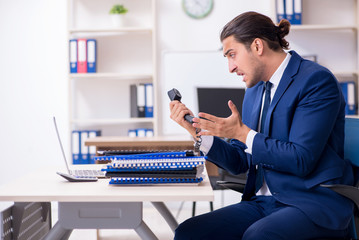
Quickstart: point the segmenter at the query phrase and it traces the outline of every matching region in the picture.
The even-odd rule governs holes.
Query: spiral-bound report
[[[204,178],[204,166],[206,157],[200,156],[187,156],[185,152],[163,152],[161,153],[154,153],[130,155],[99,156],[94,160],[111,160],[111,163],[106,166],[108,167],[102,171],[106,171],[106,176],[111,177],[110,184],[118,185],[139,184],[167,184],[190,183],[200,183]]]

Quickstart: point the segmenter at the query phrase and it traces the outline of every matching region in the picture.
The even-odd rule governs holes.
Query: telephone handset
[[[176,100],[181,101],[182,96],[181,95],[179,91],[176,89],[174,88],[169,91],[168,90],[168,95],[171,101],[172,101]],[[192,124],[193,123],[193,119],[194,117],[188,114],[184,116],[185,120],[186,120],[190,123]]]

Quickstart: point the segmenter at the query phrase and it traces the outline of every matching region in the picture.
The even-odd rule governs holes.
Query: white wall
[[[66,26],[66,1],[59,0],[55,1],[39,0],[30,1],[24,0],[11,1],[0,0],[0,80],[1,84],[0,93],[0,184],[8,182],[32,169],[37,168],[42,165],[61,163],[59,148],[56,142],[55,134],[52,122],[52,116],[57,115],[62,134],[67,131],[67,82],[66,78],[67,70],[67,65],[66,61],[67,53]]]
[[[158,46],[159,50],[183,50],[187,51],[212,50],[218,50],[221,46],[219,35],[221,30],[225,24],[241,13],[247,11],[257,11],[268,15],[272,15],[274,10],[271,1],[267,0],[226,0],[214,1],[214,7],[212,12],[206,18],[197,20],[191,18],[186,15],[182,8],[182,0],[158,0],[157,8],[158,14],[157,18],[158,34]]]

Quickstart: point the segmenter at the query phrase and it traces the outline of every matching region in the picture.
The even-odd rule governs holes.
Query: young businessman
[[[285,52],[289,44],[284,38],[289,33],[290,23],[283,19],[277,27],[267,16],[252,12],[246,12],[236,17],[223,28],[221,35],[224,56],[228,59],[229,71],[242,77],[247,87],[243,105],[242,118],[233,102],[229,101],[228,106],[233,113],[227,118],[220,118],[202,112],[199,116],[210,120],[195,118],[193,124],[186,122],[183,117],[193,113],[181,103],[177,101],[170,102],[171,118],[187,130],[196,138],[196,128],[201,129],[202,143],[200,150],[215,164],[235,174],[248,172],[248,178],[241,202],[215,211],[188,219],[176,229],[175,240],[194,239],[208,240],[213,239],[284,240],[326,238],[345,238],[353,207],[350,201],[329,189],[323,188],[320,184],[339,183],[353,185],[353,174],[349,163],[343,159],[344,140],[345,102],[337,81],[329,70],[313,62],[303,59],[295,51]],[[232,139],[229,144],[218,137],[224,137]]]

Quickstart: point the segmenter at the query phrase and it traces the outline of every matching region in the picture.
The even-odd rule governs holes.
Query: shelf
[[[73,74],[69,74],[69,77],[73,79],[105,79],[103,78],[112,79],[132,79],[136,80],[136,79],[140,80],[147,79],[151,79],[154,77],[150,74],[131,74],[111,73],[75,73]]]
[[[112,33],[116,34],[131,33],[150,33],[152,32],[152,28],[148,27],[126,27],[122,28],[111,28],[103,29],[105,28],[97,29],[70,29],[69,32],[70,34],[74,34],[79,33],[79,34],[94,33],[99,33],[97,34],[106,33]]]
[[[358,75],[358,71],[333,71],[332,73],[336,76],[356,76]]]
[[[72,118],[71,123],[82,124],[122,124],[141,123],[152,123],[155,121],[154,118],[111,118],[106,118],[104,119],[73,119]]]
[[[306,25],[291,25],[291,30],[349,30],[356,31],[357,29],[356,25],[313,25],[310,24]]]

